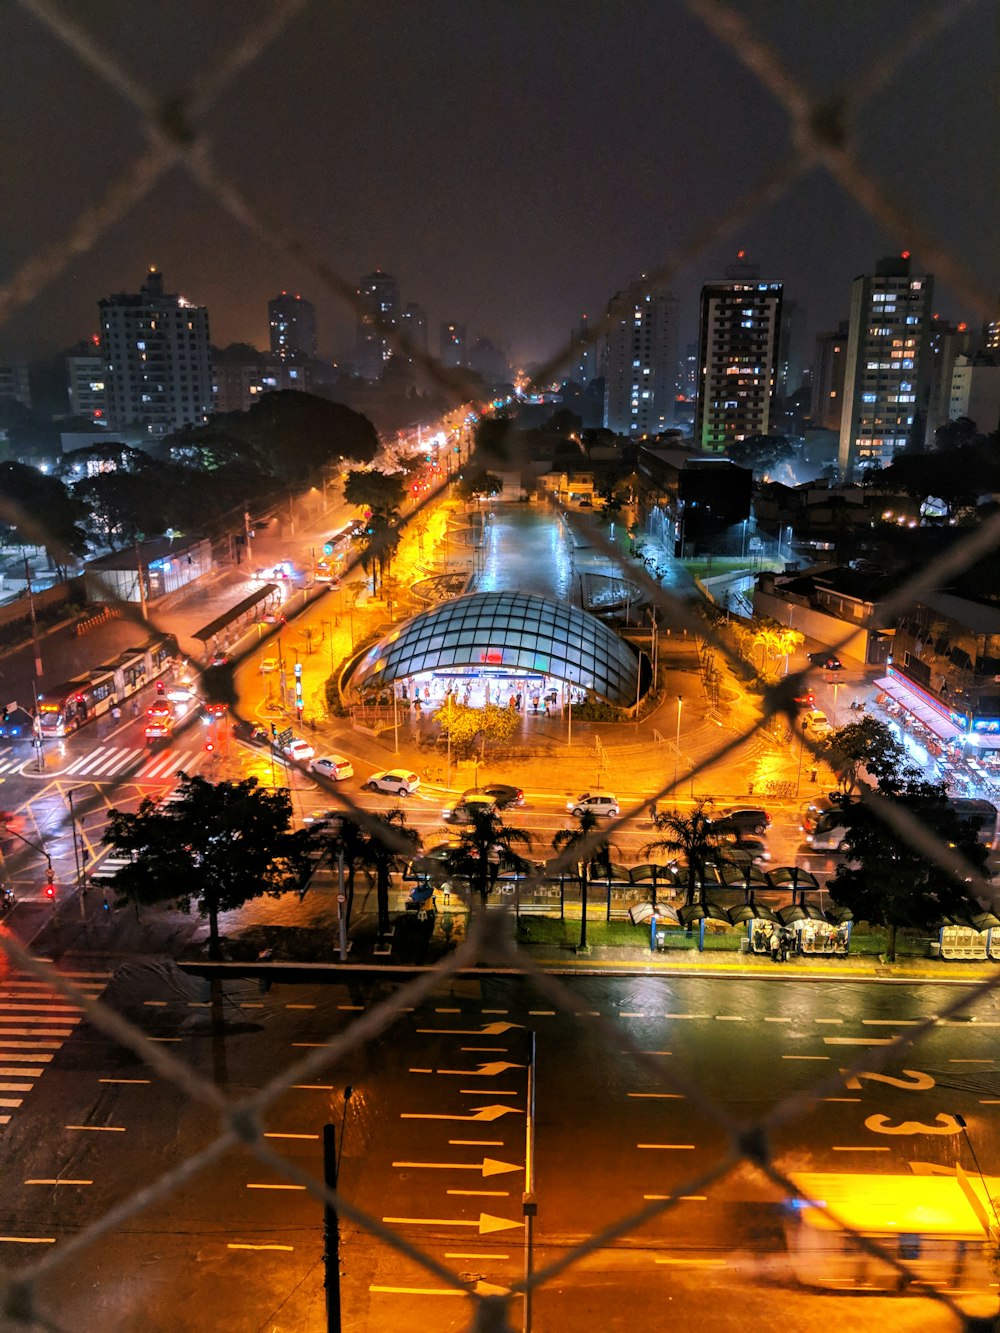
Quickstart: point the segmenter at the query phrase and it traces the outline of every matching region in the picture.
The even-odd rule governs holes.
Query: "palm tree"
[[[447,862],[450,873],[466,876],[472,889],[477,891],[484,907],[495,883],[503,856],[514,857],[514,844],[530,848],[532,844],[532,836],[527,830],[507,824],[494,807],[474,805],[468,811],[469,823],[462,831]]]
[[[559,853],[567,851],[576,854],[581,893],[581,926],[579,950],[585,952],[587,945],[587,932],[588,886],[589,876],[593,871],[604,872],[609,878],[611,873],[611,843],[606,839],[593,837],[598,824],[597,816],[587,809],[576,816],[577,827],[558,830],[552,840],[552,847]]]
[[[421,840],[418,830],[408,827],[403,809],[398,807],[384,814],[374,815],[367,821],[359,857],[360,864],[375,873],[378,920],[378,945],[382,946],[390,928],[388,897],[392,873],[402,862],[410,859],[420,846]],[[409,846],[405,853],[397,849],[400,838]]]
[[[332,864],[337,864],[343,857],[344,879],[343,889],[346,899],[344,918],[349,928],[353,905],[356,870],[364,863],[367,849],[368,835],[365,828],[355,819],[345,815],[339,818],[335,830],[321,831],[320,836],[321,842],[325,844]]]
[[[684,814],[675,809],[656,815],[655,821],[660,837],[645,845],[641,852],[646,856],[663,851],[685,855],[688,879],[686,901],[689,906],[697,900],[700,885],[704,885],[706,862],[710,853],[726,840],[725,833],[717,829],[707,807],[711,803],[700,797],[690,814]]]

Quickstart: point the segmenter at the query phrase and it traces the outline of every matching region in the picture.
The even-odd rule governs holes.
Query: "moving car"
[[[808,653],[808,658],[811,663],[826,670],[833,671],[838,671],[843,669],[843,665],[840,659],[835,655],[826,650],[815,652]]]
[[[420,779],[418,775],[406,769],[401,768],[376,772],[370,777],[365,785],[369,790],[401,796],[408,796],[414,793],[420,786]]]
[[[442,819],[446,824],[472,823],[473,813],[476,809],[492,813],[497,809],[497,804],[494,798],[484,793],[470,793],[459,800],[454,806],[445,808],[442,812]]]
[[[273,656],[263,658],[259,668],[262,673],[267,674],[274,672],[278,669],[278,659]]]
[[[15,739],[25,736],[31,736],[33,728],[32,716],[26,710],[18,706],[3,708],[3,714],[0,718],[0,739]]]
[[[147,709],[146,722],[144,729],[145,738],[149,744],[154,740],[170,736],[176,724],[176,720],[171,705],[164,703],[154,705]]]
[[[313,746],[302,738],[292,738],[282,749],[282,753],[288,758],[296,762],[304,762],[312,759],[315,753]]]
[[[801,714],[801,721],[804,732],[814,739],[824,739],[831,734],[833,729],[825,713],[817,709],[811,709]]]
[[[523,790],[512,785],[499,783],[495,783],[469,789],[462,793],[460,800],[464,802],[471,797],[480,796],[486,796],[491,798],[499,810],[512,806],[521,806],[524,802],[524,795]]]
[[[567,802],[566,810],[574,816],[579,816],[586,811],[598,816],[609,817],[616,817],[619,813],[619,805],[614,795],[609,793],[584,793],[574,801]]]
[[[843,822],[843,812],[839,809],[829,811],[819,817],[812,830],[805,833],[805,839],[813,849],[843,852],[847,850],[846,839],[849,833]]]
[[[723,808],[712,822],[717,830],[726,833],[733,833],[738,837],[748,833],[758,837],[765,834],[772,818],[764,808],[749,806],[736,806]]]
[[[336,781],[341,781],[355,776],[351,761],[339,755],[333,755],[311,759],[309,765],[310,771]]]

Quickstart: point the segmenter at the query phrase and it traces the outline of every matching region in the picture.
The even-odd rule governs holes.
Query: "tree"
[[[379,946],[383,945],[390,928],[388,897],[392,872],[419,849],[421,842],[419,831],[408,826],[403,808],[398,807],[383,814],[373,815],[366,823],[364,837],[359,854],[360,863],[373,871],[376,883]],[[401,839],[407,849],[405,853],[398,849]]]
[[[611,844],[607,839],[594,837],[598,822],[597,816],[589,810],[583,810],[577,817],[577,827],[558,830],[552,839],[552,847],[559,853],[569,852],[576,860],[581,892],[581,927],[579,949],[583,952],[587,946],[588,883],[590,875],[596,871],[611,876]]]
[[[893,774],[902,770],[906,757],[904,749],[896,740],[888,725],[871,716],[865,715],[859,721],[850,723],[834,731],[829,737],[823,749],[823,757],[837,776],[845,795],[852,793],[858,783],[859,771],[863,766],[878,781],[889,780]]]
[[[344,914],[348,929],[353,909],[356,870],[365,863],[368,835],[365,828],[355,819],[346,814],[337,818],[313,835],[319,843],[325,847],[332,865],[336,866],[343,857],[345,906]]]
[[[478,893],[484,907],[493,888],[503,859],[516,857],[515,844],[530,849],[533,839],[527,830],[507,824],[495,807],[473,805],[468,812],[469,824],[464,827],[446,862],[450,874],[466,877],[471,889]]]
[[[44,546],[51,563],[62,574],[68,561],[86,552],[86,538],[80,523],[85,511],[80,501],[76,499],[59,478],[45,474],[38,469],[21,463],[8,461],[0,464],[0,541],[11,544]]]
[[[935,448],[940,451],[948,451],[980,442],[983,437],[979,434],[976,423],[968,417],[963,416],[949,420],[936,428],[935,433]]]
[[[779,464],[793,458],[796,450],[788,437],[783,435],[751,435],[730,444],[726,451],[730,460],[738,465],[751,468],[755,476],[762,476],[772,473]]]
[[[368,418],[343,405],[305,392],[289,390],[272,392],[260,396],[240,420],[236,431],[253,440],[260,456],[274,473],[293,485],[318,473],[323,467],[343,458],[369,463],[376,455],[379,444],[377,432]]]
[[[843,819],[847,856],[828,885],[834,899],[850,909],[856,919],[887,927],[887,958],[895,962],[897,931],[901,926],[927,931],[938,925],[944,916],[980,911],[967,882],[959,882],[884,821],[870,801],[844,802]],[[881,782],[877,792],[907,810],[927,832],[959,853],[975,871],[984,865],[988,851],[977,839],[980,820],[961,820],[949,803],[945,786],[905,776]]]
[[[675,809],[656,815],[654,822],[661,836],[645,845],[641,852],[646,857],[664,851],[674,855],[683,854],[687,867],[687,881],[686,902],[690,906],[696,901],[706,877],[706,864],[712,852],[726,841],[726,833],[718,829],[709,810],[711,803],[704,798],[699,798],[690,814],[684,814]]]
[[[450,736],[452,745],[461,754],[469,754],[478,740],[482,741],[484,751],[487,741],[506,745],[513,737],[521,721],[520,714],[517,710],[492,704],[479,708],[470,707],[459,703],[453,698],[446,700],[433,714],[434,720],[440,724],[441,734],[446,738]]]
[[[343,494],[347,502],[360,508],[383,513],[399,509],[405,493],[405,483],[401,474],[383,472],[377,469],[350,470],[344,483]]]
[[[460,474],[455,486],[456,494],[461,500],[466,501],[479,497],[489,498],[500,493],[504,487],[501,478],[481,467],[472,467],[466,466]]]
[[[263,895],[276,896],[299,883],[308,866],[309,834],[304,830],[291,831],[291,797],[286,788],[270,792],[259,787],[255,777],[236,782],[212,783],[201,777],[181,774],[180,798],[166,809],[146,798],[135,814],[112,809],[103,841],[130,860],[111,880],[119,903],[151,904],[171,901],[187,912],[192,906],[209,921],[209,956],[220,958],[219,913],[241,908],[246,902]]]

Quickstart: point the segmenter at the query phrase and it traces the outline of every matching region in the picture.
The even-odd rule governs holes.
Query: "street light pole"
[[[31,583],[31,575],[28,557],[24,555],[26,595],[28,602],[31,625],[35,672],[36,678],[41,679],[43,671],[34,599]]]
[[[324,1276],[327,1333],[340,1333],[342,1328],[340,1294],[340,1241],[338,1213],[334,1204],[326,1202],[324,1206]],[[326,1189],[336,1193],[349,1103],[354,1089],[348,1085],[344,1090],[344,1103],[339,1132],[336,1124],[328,1123],[323,1126],[324,1181]]]

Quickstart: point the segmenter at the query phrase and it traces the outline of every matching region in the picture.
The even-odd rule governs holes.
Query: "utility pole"
[[[327,1333],[341,1333],[342,1326],[340,1300],[340,1246],[339,1219],[335,1205],[326,1202],[324,1206],[324,1276]],[[339,1173],[349,1103],[354,1089],[348,1085],[344,1090],[344,1102],[339,1135],[337,1125],[328,1123],[323,1126],[324,1183],[328,1191],[337,1192]]]
[[[244,525],[245,547],[247,555],[247,559],[248,573],[252,565],[252,550],[251,541],[252,535],[250,525],[250,514],[248,509],[244,509]]]
[[[148,620],[145,580],[140,543],[138,538],[134,542],[137,571],[138,586],[141,615],[144,622]]]
[[[31,582],[31,572],[28,558],[25,554],[24,559],[26,588],[32,631],[32,639],[34,654],[34,662],[36,678],[41,679],[43,672],[35,606]]]
[[[73,802],[74,789],[70,789],[67,794],[71,823],[71,830],[72,836],[77,885],[80,907],[81,920],[86,920],[85,901],[85,891],[83,881],[83,859],[78,845],[77,832],[77,827]]]

